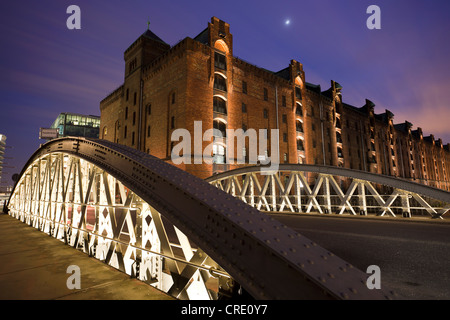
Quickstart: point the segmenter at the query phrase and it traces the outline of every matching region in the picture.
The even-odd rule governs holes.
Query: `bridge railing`
[[[385,215],[409,217],[418,216],[429,216],[433,218],[442,218],[450,208],[450,193],[441,190],[400,179],[358,171],[332,167],[305,165],[281,165],[277,172],[268,172],[262,167],[257,166],[238,169],[215,175],[206,180],[213,185],[252,206],[260,210],[268,212],[317,213],[361,215],[373,214],[381,216]]]

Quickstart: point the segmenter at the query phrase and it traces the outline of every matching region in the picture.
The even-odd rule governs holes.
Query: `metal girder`
[[[206,182],[191,175],[154,157],[131,148],[105,141],[74,138],[63,138],[51,141],[35,152],[26,165],[8,203],[8,207],[12,215],[54,235],[59,234],[60,239],[130,274],[134,274],[181,299],[195,299],[197,292],[205,293],[210,299],[216,299],[221,290],[211,290],[209,280],[217,279],[219,288],[229,284],[228,276],[241,285],[256,299],[379,299],[394,298],[393,294],[384,290],[369,290],[366,285],[367,275],[320,246],[270,217]],[[282,181],[273,177],[270,184],[260,186],[257,179],[248,179],[246,185],[251,194],[256,189],[264,195],[269,189],[273,198],[259,203],[276,209],[278,205],[274,197],[275,183],[282,187]],[[302,189],[306,181],[300,173],[291,177],[282,197],[282,205],[292,208],[296,204],[289,201],[288,188]],[[243,197],[243,188],[230,181],[228,190]],[[318,205],[315,194],[317,189],[309,190],[311,204]],[[34,196],[40,192],[29,192],[34,189],[42,191],[40,197]],[[34,173],[34,181],[27,178]],[[176,245],[170,238],[177,237]],[[41,221],[38,225],[32,221]],[[168,228],[175,228],[173,233]]]
[[[228,185],[233,181],[233,185],[241,191],[241,199],[259,209],[269,212],[310,212],[343,214],[346,210],[351,215],[367,215],[368,211],[382,216],[387,213],[395,217],[398,211],[405,217],[412,217],[413,213],[420,214],[428,214],[433,218],[441,218],[450,208],[450,193],[446,191],[404,180],[392,177],[343,168],[314,165],[303,165],[281,164],[277,172],[264,172],[265,167],[259,166],[244,167],[215,175],[205,180],[220,189],[228,191],[221,186]],[[247,193],[248,183],[243,183],[251,178],[252,181],[262,182],[263,188],[254,188],[250,196],[242,196]],[[388,191],[380,192],[380,186],[387,187]],[[286,184],[281,183],[281,176],[285,177]],[[270,195],[265,191],[271,190]],[[341,186],[336,180],[341,182]]]

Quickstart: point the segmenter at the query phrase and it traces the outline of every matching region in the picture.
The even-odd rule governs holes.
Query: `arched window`
[[[341,134],[342,133],[336,132],[336,139],[337,143],[342,143],[342,139]]]
[[[226,101],[220,97],[216,96],[214,96],[213,99],[213,109],[216,113],[217,112],[224,114],[227,114],[226,103]]]
[[[221,75],[216,73],[214,77],[214,88],[219,90],[226,91],[227,91],[226,79]]]
[[[215,49],[220,51],[224,53],[228,53],[229,50],[227,45],[224,40],[223,40],[220,39],[215,42],[214,47]]]
[[[221,144],[214,144],[213,147],[213,163],[216,164],[224,164],[225,162],[225,146],[224,146]]]
[[[214,120],[213,123],[213,129],[215,129],[214,132],[214,136],[219,136],[217,130],[220,132],[221,136],[222,137],[226,137],[226,123],[225,123],[222,121],[218,120]]]
[[[337,149],[337,154],[339,158],[343,158],[343,154],[342,149],[343,148],[339,147]]]
[[[103,129],[102,139],[105,139],[107,134],[107,129],[106,125]]]
[[[303,130],[303,126],[301,122],[300,121],[296,121],[296,131],[299,132],[303,133],[304,132]]]
[[[223,70],[227,70],[226,57],[225,55],[218,52],[215,52],[214,60],[214,64],[216,68]]]
[[[297,150],[300,151],[304,151],[304,147],[303,140],[301,139],[297,139]]]
[[[302,105],[298,103],[296,105],[296,115],[303,117],[301,116],[303,116],[303,112]]]

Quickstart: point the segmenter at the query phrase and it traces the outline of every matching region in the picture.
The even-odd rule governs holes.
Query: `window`
[[[171,118],[171,128],[174,129],[175,127],[175,118],[173,115]]]
[[[213,123],[213,129],[215,129],[213,132],[213,134],[214,136],[223,138],[226,137],[226,124],[223,122],[218,120],[214,120]],[[219,133],[220,131],[220,135]],[[219,131],[216,131],[217,130]]]
[[[152,126],[148,125],[147,130],[147,137],[150,137],[151,135],[151,127]]]
[[[312,131],[315,131],[315,125],[313,122],[311,125]]]
[[[301,122],[299,121],[297,121],[296,124],[296,131],[301,133],[305,132],[303,130],[303,126]]]
[[[302,139],[298,139],[297,142],[297,150],[300,151],[304,151],[303,139],[302,141]]]
[[[287,142],[287,133],[283,133],[283,142]]]
[[[314,138],[312,142],[313,142],[313,148],[316,148],[316,141]]]
[[[147,114],[150,115],[151,115],[151,104],[148,104],[147,107]]]
[[[133,125],[137,124],[136,123],[136,112],[133,112],[133,120],[132,118],[133,122]]]
[[[125,120],[128,119],[128,107],[126,107],[125,110]]]
[[[268,101],[268,92],[267,88],[264,88],[264,100],[267,101]]]
[[[287,163],[288,161],[287,153],[284,153],[284,163]]]
[[[303,116],[303,112],[302,107],[300,104],[297,104],[296,111],[296,115],[301,116]]]
[[[244,132],[247,131],[247,125],[246,124],[242,124],[242,128]]]
[[[283,123],[287,123],[287,116],[288,115],[284,114],[282,116],[282,121]]]
[[[225,147],[222,145],[214,144],[213,147],[213,163],[216,164],[224,164],[225,162]]]
[[[127,138],[127,126],[125,126],[124,129],[124,138]]]
[[[217,52],[215,52],[215,67],[224,70],[226,70],[226,56]]]
[[[130,100],[129,99],[129,90],[127,87],[126,94],[126,101]]]
[[[171,103],[174,104],[175,104],[176,98],[176,94],[174,93],[172,93],[171,99]]]
[[[218,112],[223,114],[227,114],[226,105],[226,101],[221,98],[216,96],[216,97],[213,98],[213,111]]]
[[[301,100],[302,99],[301,88],[299,87],[295,87],[295,92],[296,98]]]
[[[242,92],[245,94],[247,94],[247,82],[243,81],[242,84]]]
[[[246,113],[247,111],[247,107],[245,103],[242,103],[242,113]]]
[[[224,91],[227,91],[226,83],[226,79],[222,76],[217,74],[215,74],[214,81],[214,88],[217,89]]]
[[[135,145],[135,132],[132,132],[132,145]]]
[[[263,115],[265,119],[268,119],[268,109],[264,109],[263,111]]]
[[[286,107],[286,96],[283,95],[282,98],[282,107]]]
[[[137,102],[137,94],[135,91],[134,96],[133,100],[134,99],[133,101],[135,102],[133,102],[135,106]]]

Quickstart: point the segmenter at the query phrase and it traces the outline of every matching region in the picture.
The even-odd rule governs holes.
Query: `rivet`
[[[344,293],[341,292],[340,294],[342,298],[343,297],[344,299],[348,299],[348,295]]]

